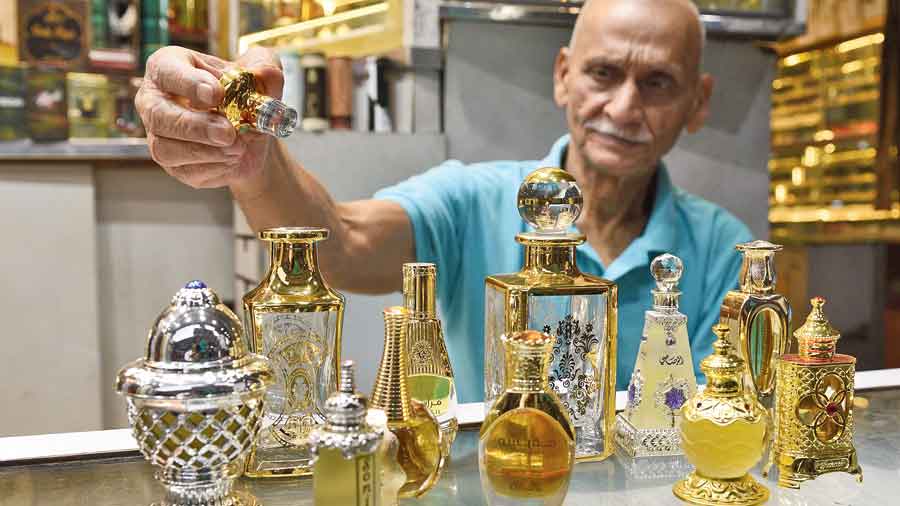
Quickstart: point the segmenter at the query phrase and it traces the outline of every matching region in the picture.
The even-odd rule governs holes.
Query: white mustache
[[[619,138],[629,142],[644,144],[649,143],[653,140],[652,135],[646,125],[642,124],[637,131],[630,131],[620,128],[604,117],[587,121],[583,124],[585,128],[603,134]]]

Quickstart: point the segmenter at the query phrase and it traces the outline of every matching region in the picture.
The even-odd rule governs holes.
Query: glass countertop
[[[138,456],[123,457],[0,467],[0,506],[56,505],[65,506],[142,506],[158,502],[163,496],[163,488],[154,480],[152,466]],[[896,500],[895,482],[900,476],[900,389],[857,392],[854,415],[856,427],[854,440],[865,478],[862,484],[847,474],[829,474],[802,485],[800,490],[778,489],[772,476],[761,481],[771,489],[770,504],[785,506],[853,505],[858,506],[893,504]],[[672,484],[689,471],[690,467],[683,458],[630,460],[617,455],[602,462],[577,464],[564,505],[585,506],[675,505],[682,503],[671,494]],[[477,431],[467,430],[460,433],[453,447],[452,460],[436,487],[422,498],[401,500],[400,505],[457,505],[476,506],[484,504],[477,464]],[[252,494],[261,506],[313,505],[312,482],[309,478],[259,480],[240,479],[235,488],[241,492]]]

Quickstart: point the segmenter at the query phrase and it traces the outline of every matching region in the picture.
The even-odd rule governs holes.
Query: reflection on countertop
[[[894,483],[900,474],[900,389],[859,392],[855,406],[855,442],[866,478],[864,484],[858,484],[853,476],[833,473],[802,485],[800,490],[777,489],[774,476],[761,481],[773,491],[769,504],[783,506],[819,506],[824,504],[883,505],[895,501]],[[0,506],[58,505],[63,506],[149,505],[162,499],[163,488],[154,480],[150,464],[134,457],[49,464],[0,467]],[[684,469],[685,463],[677,458],[654,462],[649,466],[622,460],[617,456],[602,462],[577,464],[565,506],[582,506],[676,505],[681,503],[672,495],[673,473]],[[455,441],[451,463],[434,489],[418,500],[401,500],[401,504],[474,506],[484,504],[477,466],[477,431],[463,431]],[[309,478],[294,479],[240,480],[236,489],[253,495],[264,506],[313,506],[312,483]]]

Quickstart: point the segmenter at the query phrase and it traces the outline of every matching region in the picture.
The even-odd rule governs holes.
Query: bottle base
[[[694,471],[684,479],[676,483],[673,488],[673,494],[680,499],[689,503],[705,506],[719,506],[723,505],[736,506],[754,506],[763,504],[769,499],[769,490],[748,474],[736,479],[717,479],[705,477]]]

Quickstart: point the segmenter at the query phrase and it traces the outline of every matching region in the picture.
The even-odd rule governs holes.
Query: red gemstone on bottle
[[[837,405],[835,403],[831,402],[826,405],[825,410],[825,411],[827,415],[832,417],[837,413],[839,409]]]

